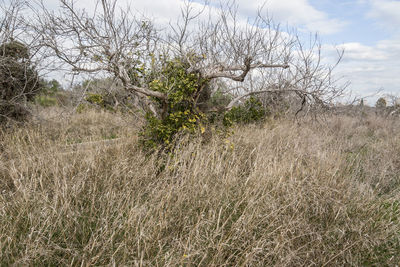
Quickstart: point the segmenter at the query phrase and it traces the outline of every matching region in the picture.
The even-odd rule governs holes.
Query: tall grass
[[[271,121],[264,125],[234,128],[235,133],[227,139],[216,135],[206,142],[200,138],[181,143],[172,155],[145,155],[138,146],[136,138],[137,127],[134,120],[126,121],[126,116],[89,111],[58,122],[47,122],[0,132],[0,265],[122,265],[153,266],[291,266],[394,265],[400,262],[400,123],[373,117],[361,120],[342,116],[333,117],[322,123],[308,122],[295,123],[288,120]],[[116,143],[102,142],[114,138]]]

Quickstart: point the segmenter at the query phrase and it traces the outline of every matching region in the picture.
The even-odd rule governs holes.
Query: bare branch
[[[254,95],[266,93],[275,93],[279,92],[279,89],[265,89],[267,90],[262,90],[249,92],[239,96],[235,98],[227,105],[225,109],[228,110],[232,109],[236,103],[237,103],[241,100],[247,97]],[[291,89],[286,89],[285,92],[299,92],[305,94],[307,94],[307,92],[301,90]]]
[[[311,36],[307,45],[302,42],[297,34],[288,30],[284,31],[260,10],[254,17],[245,21],[238,14],[239,7],[232,1],[218,7],[185,1],[181,10],[181,14],[176,23],[170,23],[169,28],[159,31],[152,22],[131,12],[129,8],[119,9],[115,0],[97,0],[96,12],[90,14],[85,10],[77,8],[74,0],[61,0],[61,9],[58,13],[49,11],[41,3],[41,12],[37,11],[37,20],[32,27],[36,32],[40,33],[42,46],[47,48],[57,58],[69,66],[72,72],[82,72],[94,75],[110,74],[123,85],[125,89],[135,95],[156,114],[158,104],[164,107],[168,100],[168,95],[175,90],[174,83],[162,92],[153,89],[151,83],[156,79],[168,79],[162,70],[168,60],[182,60],[188,73],[195,73],[200,79],[209,83],[213,80],[228,80],[225,93],[231,94],[231,88],[239,83],[243,87],[234,94],[234,100],[226,106],[228,110],[245,97],[252,95],[271,92],[289,92],[310,106],[314,105],[327,104],[343,93],[346,86],[337,86],[338,80],[334,78],[333,71],[343,56],[343,51],[338,51],[338,60],[333,66],[322,62],[321,45],[317,36]],[[201,94],[209,94],[199,102],[210,99],[210,93],[205,92],[207,86],[199,85],[193,97],[195,106]],[[158,98],[157,105],[151,104],[149,97]]]

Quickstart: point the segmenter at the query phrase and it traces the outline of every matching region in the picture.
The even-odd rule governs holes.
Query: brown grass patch
[[[163,160],[154,156],[147,156],[140,150],[136,139],[137,125],[122,115],[90,111],[64,120],[39,124],[0,133],[0,265],[114,265],[171,266],[179,265],[208,266],[291,266],[394,265],[400,261],[399,224],[400,206],[400,123],[371,116],[363,120],[347,117],[333,117],[321,124],[306,122],[299,124],[284,120],[270,122],[262,127],[252,126],[237,128],[230,138],[214,136],[205,145],[198,139],[182,145],[173,156]],[[95,141],[86,149],[76,149],[65,153],[66,145]],[[118,139],[117,145],[110,145],[100,140]]]

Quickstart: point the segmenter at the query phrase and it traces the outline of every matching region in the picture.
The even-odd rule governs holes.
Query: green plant
[[[86,104],[81,103],[76,107],[76,111],[79,115],[80,114],[89,109],[88,105]]]
[[[58,81],[54,79],[50,80],[41,79],[40,82],[41,86],[39,94],[35,95],[34,102],[36,102],[34,103],[43,107],[48,107],[60,105],[63,106],[67,105],[70,98],[68,92],[63,90],[62,86],[61,85]]]
[[[102,107],[104,107],[104,100],[102,95],[94,93],[89,93],[85,98],[85,100],[92,104],[94,104],[98,105]]]
[[[61,85],[57,80],[53,79],[54,80],[47,81],[43,81],[43,85],[42,94],[45,94],[50,96],[54,96],[59,92],[63,90],[62,86]]]
[[[219,89],[217,89],[212,95],[210,99],[210,103],[213,108],[224,108],[229,104],[232,99],[232,97],[231,96],[226,94],[222,91]]]
[[[375,108],[386,108],[387,104],[386,100],[382,97],[378,99],[375,106],[377,107]]]
[[[29,113],[26,102],[34,99],[35,95],[39,93],[42,87],[42,83],[40,80],[34,65],[30,60],[29,50],[27,46],[20,42],[16,41],[11,41],[2,44],[0,47],[0,109],[0,124],[5,122],[11,119],[16,121],[20,121],[26,118]]]
[[[39,95],[35,97],[35,103],[43,107],[47,107],[56,106],[57,104],[57,99],[54,97],[47,95]]]
[[[141,136],[142,144],[147,148],[154,148],[159,145],[166,146],[171,146],[171,143],[178,133],[188,133],[193,134],[198,131],[204,132],[205,114],[201,112],[196,104],[197,98],[208,81],[201,78],[198,73],[187,73],[188,66],[182,59],[175,59],[166,61],[161,71],[161,78],[152,80],[149,85],[152,90],[161,92],[167,94],[167,100],[162,100],[154,98],[153,100],[162,110],[161,116],[157,117],[151,113],[147,113],[146,118],[147,123],[141,132]]]
[[[226,126],[231,126],[235,123],[247,124],[249,123],[258,122],[264,120],[270,113],[268,109],[263,106],[260,100],[252,96],[241,106],[236,106],[224,114],[223,123]]]

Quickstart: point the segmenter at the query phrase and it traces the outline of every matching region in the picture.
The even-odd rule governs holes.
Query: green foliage
[[[50,81],[45,81],[44,84],[44,89],[41,91],[43,92],[47,95],[53,96],[57,94],[59,92],[63,90],[62,86],[61,85],[57,80],[54,79]]]
[[[79,94],[85,94],[85,99],[88,104],[98,108],[105,109],[110,111],[114,111],[117,109],[121,111],[132,110],[134,106],[135,100],[135,96],[121,84],[112,77],[106,77],[104,78],[89,79],[84,81],[79,85],[78,85],[73,89],[79,92]],[[147,85],[139,84],[134,84],[142,87],[147,87]]]
[[[0,119],[0,124],[5,122],[9,119],[20,121],[26,118],[29,113],[27,106],[27,101],[31,101],[40,91],[42,87],[42,83],[34,66],[29,60],[29,50],[27,46],[17,41],[12,41],[7,43],[3,43],[0,47]]]
[[[153,80],[150,84],[150,88],[155,91],[159,91],[168,94],[168,111],[181,110],[182,107],[191,107],[195,105],[194,101],[195,93],[197,93],[203,83],[207,82],[202,80],[197,73],[187,73],[188,66],[183,61],[179,59],[174,59],[176,60],[167,61],[164,65],[160,75],[161,78]]]
[[[35,103],[43,107],[47,107],[56,106],[57,104],[57,99],[54,97],[47,95],[39,95],[35,97]]]
[[[84,111],[88,109],[88,106],[86,104],[80,103],[76,108],[76,112],[79,114],[84,112]]]
[[[269,110],[265,108],[262,104],[260,100],[252,96],[242,105],[233,107],[232,109],[225,113],[223,120],[223,124],[228,127],[232,126],[235,123],[247,124],[249,123],[258,122],[263,120],[270,114]]]
[[[196,97],[199,92],[208,81],[202,79],[198,74],[187,72],[188,67],[181,59],[173,59],[165,62],[159,79],[155,79],[150,82],[150,88],[155,91],[166,93],[168,97],[166,101],[155,99],[153,100],[159,105],[162,110],[162,114],[160,118],[154,116],[153,114],[147,113],[146,117],[147,123],[141,133],[141,140],[145,148],[154,148],[160,145],[170,147],[171,143],[178,133],[186,133],[193,134],[199,131],[204,132],[205,115],[200,111],[196,105]]]
[[[89,93],[85,98],[85,100],[92,104],[98,105],[102,107],[104,107],[104,100],[102,95],[93,93]]]
[[[376,108],[386,108],[387,104],[386,100],[382,97],[378,99],[376,103]]]
[[[196,102],[203,89],[208,85],[208,81],[201,78],[198,73],[187,73],[188,66],[185,62],[179,59],[173,59],[165,62],[158,79],[154,79],[150,82],[149,86],[152,90],[162,92],[167,95],[167,100],[154,99],[162,111],[162,115],[158,118],[149,112],[146,116],[147,123],[141,133],[141,140],[145,148],[155,148],[159,146],[169,147],[173,146],[172,142],[180,133],[189,134],[194,134],[198,132],[204,133],[205,129],[204,124],[209,122],[214,123],[222,120],[224,126],[229,127],[236,123],[249,123],[261,121],[269,115],[269,111],[263,106],[260,100],[254,97],[250,97],[242,106],[234,107],[221,118],[215,113],[209,114],[208,118],[199,108]],[[208,101],[215,108],[226,106],[231,99],[218,90]],[[144,75],[141,69],[138,75]]]
[[[229,104],[232,99],[232,96],[228,94],[223,93],[222,89],[217,89],[211,96],[209,100],[210,110],[207,115],[208,122],[212,124],[218,124],[223,121],[225,115],[224,113],[225,107]]]
[[[11,42],[3,43],[0,47],[0,56],[3,57],[10,57],[16,59],[28,59],[30,54],[29,51],[28,47],[24,44],[18,41],[9,41]]]
[[[105,109],[109,111],[115,111],[114,107],[113,106],[114,102],[110,101],[109,96],[103,94],[95,93],[88,93],[85,98],[86,101],[91,104],[102,109]]]
[[[164,119],[160,119],[156,117],[149,113],[146,114],[146,119],[147,123],[141,133],[141,140],[143,145],[147,148],[155,148],[159,145],[170,146],[174,138],[179,133],[195,134],[198,130],[204,133],[205,129],[202,123],[204,120],[204,115],[200,113],[196,114],[187,109],[186,111],[178,111],[171,113]]]
[[[218,89],[211,97],[210,102],[211,106],[218,109],[219,108],[223,108],[227,106],[230,102],[232,99],[233,98],[229,95],[225,94],[220,90]]]
[[[35,96],[34,102],[39,105],[43,107],[49,107],[58,105],[59,99],[60,99],[62,95],[61,91],[63,90],[60,84],[57,80],[54,79],[50,81],[42,80],[41,81],[42,87],[39,94]]]

